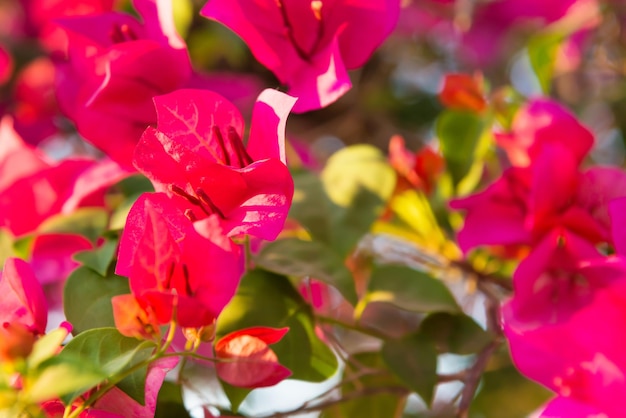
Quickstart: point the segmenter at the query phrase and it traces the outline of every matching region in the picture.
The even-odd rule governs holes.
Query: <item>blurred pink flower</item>
[[[356,1],[334,0],[319,0],[308,2],[290,2],[282,0],[269,2],[262,0],[210,0],[201,11],[202,15],[225,25],[238,34],[248,45],[257,60],[271,70],[281,82],[288,85],[290,95],[300,98],[294,107],[294,112],[300,113],[325,107],[335,101],[352,87],[346,70],[361,67],[395,27],[398,17],[400,5],[400,0],[362,0]]]
[[[14,258],[7,258],[0,276],[0,325],[4,323],[18,323],[25,326],[34,334],[43,335],[46,329],[48,309],[43,290],[28,263],[20,259]]]

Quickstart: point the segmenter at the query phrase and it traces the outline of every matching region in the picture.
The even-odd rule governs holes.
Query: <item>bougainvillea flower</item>
[[[400,0],[364,0],[356,2],[317,0],[309,2],[301,2],[250,0],[229,1],[225,0],[210,0],[201,11],[202,16],[221,22],[239,35],[247,44],[258,61],[271,70],[281,82],[288,85],[290,94],[300,98],[293,111],[303,112],[327,106],[343,95],[351,86],[346,70],[361,67],[374,51],[385,39],[395,26],[399,15]]]
[[[134,147],[144,129],[156,119],[151,97],[171,91],[184,85],[190,78],[192,71],[186,46],[175,30],[171,13],[171,2],[162,0],[135,0],[134,5],[144,19],[144,24],[123,13],[110,13],[63,19],[59,23],[66,31],[69,38],[68,63],[60,64],[58,68],[57,98],[64,113],[75,123],[80,134],[118,162],[130,166]]]
[[[598,279],[604,280],[606,286],[594,288],[586,299],[586,303],[577,307],[568,318],[561,322],[542,326],[519,326],[518,322],[508,326],[505,320],[505,332],[509,341],[513,358],[516,365],[526,376],[541,383],[554,391],[560,396],[595,408],[609,416],[620,416],[623,406],[619,399],[626,389],[626,357],[621,349],[625,341],[623,335],[613,331],[625,327],[626,263],[623,259],[618,261],[610,258],[606,262],[613,264],[621,264],[620,268],[601,266],[604,260],[592,262],[589,267],[582,266],[577,277],[571,277],[580,281],[587,279],[593,285],[592,275],[598,274]],[[587,269],[602,269],[590,275]],[[607,272],[611,280],[606,279]],[[584,285],[575,285],[581,289]]]
[[[544,145],[551,143],[559,143],[569,148],[573,154],[577,162],[581,162],[590,150],[594,143],[593,134],[583,125],[570,112],[557,102],[549,99],[539,98],[531,100],[516,112],[510,131],[505,133],[496,133],[495,137],[498,145],[506,151],[512,165],[522,167],[529,166],[532,162],[542,151]]]
[[[0,192],[0,226],[5,227],[17,236],[33,231],[48,217],[63,212],[67,213],[79,206],[102,206],[104,202],[104,194],[111,185],[127,176],[129,172],[114,164],[108,176],[93,184],[87,183],[80,180],[83,174],[88,175],[100,164],[90,159],[76,158],[63,161],[57,164],[16,180],[8,187]],[[67,209],[63,210],[67,202]],[[110,163],[103,162],[106,166]]]
[[[13,130],[11,118],[5,117],[0,124],[0,227],[5,227],[17,236],[34,231],[46,218],[59,213],[69,214],[79,207],[104,205],[104,194],[109,187],[129,175],[130,171],[109,160],[96,161],[85,158],[70,158],[57,163],[50,160],[42,153],[24,142]]]
[[[565,145],[557,142],[545,142],[540,153],[533,158],[533,164],[528,167],[513,167],[505,171],[501,177],[483,191],[469,197],[451,201],[451,208],[468,210],[464,228],[458,233],[458,242],[465,253],[478,245],[533,245],[554,227],[563,227],[594,243],[606,242],[612,243],[610,222],[608,214],[608,202],[625,194],[626,173],[617,168],[593,167],[583,173],[578,170],[577,154]],[[560,161],[556,166],[553,161]]]
[[[67,38],[64,33],[57,25],[55,20],[66,17],[87,15],[112,11],[115,0],[25,0],[23,3],[27,18],[27,30],[32,34],[38,36],[41,43],[49,52],[64,52],[67,45]]]
[[[133,206],[127,222],[142,218],[146,223],[124,231],[120,251],[131,251],[132,257],[129,278],[131,291],[141,305],[151,307],[160,324],[168,323],[174,318],[181,327],[200,327],[212,324],[224,307],[233,296],[243,271],[242,250],[223,234],[216,217],[209,217],[193,224],[183,216],[184,224],[172,227],[166,214],[162,216],[161,211],[178,211],[163,194],[143,194]],[[117,269],[118,274],[129,268],[123,260]],[[144,216],[136,216],[132,212],[142,211]]]
[[[626,259],[619,257],[604,257],[591,245],[583,239],[565,231],[555,231],[543,240],[519,266],[514,275],[515,292],[513,297],[504,304],[501,311],[505,334],[509,342],[512,357],[519,370],[527,376],[547,386],[562,396],[588,402],[587,393],[598,399],[597,391],[604,391],[606,386],[616,384],[618,389],[623,391],[625,386],[626,357],[610,346],[622,344],[621,337],[614,335],[610,337],[603,336],[612,328],[605,323],[618,314],[611,311],[622,304],[626,287]],[[605,398],[596,405],[607,403]]]
[[[255,327],[233,332],[228,334],[217,341],[214,347],[216,357],[220,360],[216,364],[216,370],[219,377],[226,382],[234,386],[249,388],[255,388],[273,386],[291,375],[291,371],[279,363],[276,354],[268,346],[277,342],[288,332],[288,328],[277,329],[264,327]]]
[[[154,98],[158,116],[157,128],[147,128],[135,152],[135,167],[153,181],[156,190],[166,192],[191,220],[199,220],[211,215],[217,215],[227,235],[248,234],[269,240],[274,240],[283,227],[293,196],[293,180],[285,164],[284,135],[286,119],[295,99],[277,91],[267,89],[260,95],[254,108],[247,147],[243,143],[244,122],[240,113],[230,102],[215,93],[201,90],[181,90]]]
[[[25,261],[15,258],[7,258],[0,279],[0,323],[18,323],[24,325],[32,332],[36,334],[44,334],[46,329],[48,310],[43,290],[29,265]]]
[[[439,98],[443,105],[449,108],[474,112],[479,113],[483,111],[487,106],[487,102],[484,96],[484,89],[482,76],[478,73],[473,76],[466,74],[445,74],[443,82],[443,86],[439,94]]]

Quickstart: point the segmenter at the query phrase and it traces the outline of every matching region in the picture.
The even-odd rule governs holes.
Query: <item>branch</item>
[[[469,418],[469,408],[481,378],[483,372],[489,360],[496,349],[501,343],[499,339],[493,341],[480,352],[474,365],[469,370],[468,368],[466,378],[464,381],[465,385],[461,393],[461,400],[457,414],[457,418]]]
[[[384,393],[396,394],[400,396],[408,396],[411,392],[403,386],[389,386],[387,387],[380,387],[368,388],[342,395],[341,398],[334,399],[314,405],[308,405],[305,403],[301,406],[293,410],[285,412],[279,412],[267,415],[256,417],[259,418],[286,418],[296,414],[321,411],[330,407],[363,397],[371,396]]]

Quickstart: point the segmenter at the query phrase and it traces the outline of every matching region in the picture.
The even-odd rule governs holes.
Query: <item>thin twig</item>
[[[464,382],[465,385],[462,391],[461,398],[457,414],[457,418],[469,418],[469,409],[483,372],[489,360],[494,352],[500,344],[500,340],[494,340],[481,351],[472,367],[467,370],[467,376]]]
[[[378,387],[368,388],[342,395],[341,398],[334,399],[314,405],[308,405],[304,404],[298,408],[285,412],[279,412],[267,415],[256,417],[259,418],[286,418],[298,414],[319,411],[360,398],[385,393],[397,394],[400,396],[405,396],[409,395],[410,391],[404,387],[400,386],[390,386],[388,387]]]

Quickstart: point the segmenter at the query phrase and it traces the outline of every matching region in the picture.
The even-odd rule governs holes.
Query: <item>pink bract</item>
[[[587,408],[604,412],[611,416],[616,413],[618,407],[613,400],[626,388],[626,356],[617,348],[623,344],[623,338],[610,330],[622,327],[624,304],[626,297],[626,259],[618,256],[604,257],[586,241],[566,231],[554,231],[541,242],[519,266],[514,275],[515,295],[502,306],[502,320],[514,362],[522,373],[555,391],[561,397],[549,405],[545,416],[549,417],[558,411],[567,411],[570,406],[579,403]]]
[[[4,265],[0,279],[0,324],[7,322],[10,323],[17,322],[27,327],[34,333],[43,335],[46,329],[48,310],[43,290],[29,265],[25,261],[15,258],[8,258]]]
[[[533,165],[526,167],[513,167],[505,171],[501,177],[483,191],[468,197],[451,201],[450,206],[455,209],[463,209],[467,211],[464,227],[458,234],[458,242],[465,253],[478,245],[533,245],[555,227],[563,227],[586,239],[591,243],[612,242],[608,206],[611,200],[624,195],[626,189],[619,186],[626,183],[626,173],[616,168],[593,167],[583,173],[578,170],[577,155],[563,143],[544,141],[539,153],[533,157]]]
[[[59,22],[69,36],[69,62],[58,65],[57,97],[64,113],[75,122],[79,133],[118,162],[130,167],[134,147],[144,129],[156,119],[151,97],[178,88],[185,84],[191,75],[192,70],[185,44],[175,31],[171,14],[171,2],[162,0],[137,0],[133,3],[146,21],[143,25],[130,16],[122,13],[108,13],[63,20]]]
[[[215,343],[215,353],[217,358],[224,361],[216,363],[216,371],[221,379],[234,386],[250,388],[273,386],[291,375],[291,371],[279,363],[276,355],[268,346],[280,341],[287,332],[288,328],[277,329],[264,327],[253,327],[229,333]]]
[[[293,180],[285,164],[284,133],[286,119],[295,99],[278,91],[266,90],[260,95],[254,108],[247,147],[243,144],[244,122],[238,110],[228,101],[215,93],[201,90],[178,90],[172,93],[154,98],[158,116],[157,128],[147,128],[135,151],[135,167],[153,181],[156,190],[166,192],[186,216],[193,220],[199,220],[216,214],[227,235],[248,234],[269,240],[275,239],[283,227],[293,196]]]
[[[529,166],[542,151],[544,145],[552,143],[559,143],[569,148],[578,164],[581,162],[593,146],[594,140],[592,133],[575,118],[570,112],[557,102],[549,99],[541,98],[536,98],[531,100],[516,113],[510,132],[506,133],[496,133],[496,141],[507,153],[512,165],[522,167]]]
[[[122,235],[120,251],[130,251],[132,258],[129,277],[131,290],[140,303],[151,306],[159,322],[163,324],[170,322],[175,311],[177,323],[183,327],[199,327],[211,324],[233,296],[243,272],[242,250],[223,234],[215,218],[211,217],[193,224],[186,218],[179,218],[182,223],[173,228],[167,213],[178,209],[174,206],[163,202],[160,194],[144,194],[133,206],[129,220],[143,220],[145,224],[135,225]],[[128,270],[127,255],[120,255],[121,262],[117,266],[118,273]],[[144,216],[135,216],[134,211],[142,211]]]
[[[201,11],[203,16],[220,22],[235,32],[247,43],[255,57],[275,74],[281,82],[288,85],[290,94],[300,98],[293,111],[300,113],[325,107],[340,98],[351,86],[346,70],[360,67],[395,27],[399,14],[400,4],[399,0],[365,0],[355,1],[329,0],[306,2],[291,2],[283,1],[269,2],[262,0],[210,0]]]

